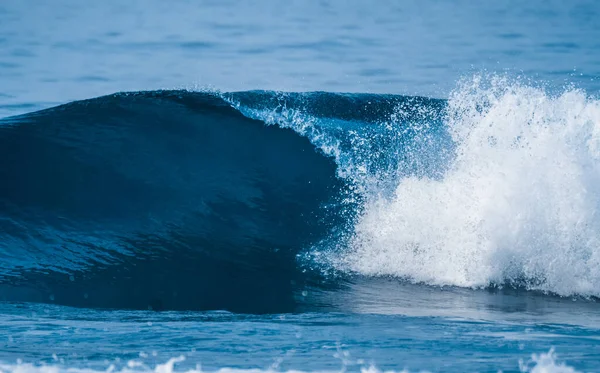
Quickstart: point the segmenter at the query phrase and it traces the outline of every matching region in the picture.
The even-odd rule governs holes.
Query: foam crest
[[[600,180],[600,102],[575,89],[569,89],[558,95],[550,95],[542,89],[498,77],[490,78],[476,77],[460,83],[449,99],[444,125],[456,146],[455,155],[441,179],[417,174],[400,179],[392,196],[371,198],[365,206],[365,212],[356,225],[352,248],[338,263],[341,267],[366,275],[387,275],[430,284],[475,287],[510,284],[566,295],[600,296]]]

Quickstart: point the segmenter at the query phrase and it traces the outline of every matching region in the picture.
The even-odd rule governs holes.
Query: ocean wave
[[[77,102],[0,121],[0,295],[1,299],[48,302],[87,307],[175,309],[222,309],[241,312],[292,312],[305,302],[308,289],[334,290],[356,276],[390,276],[416,283],[480,288],[512,285],[564,295],[599,296],[600,281],[600,221],[596,213],[600,200],[595,188],[600,177],[600,102],[575,89],[554,96],[539,88],[498,77],[461,82],[448,100],[390,95],[250,91],[232,93],[169,91],[123,93]]]

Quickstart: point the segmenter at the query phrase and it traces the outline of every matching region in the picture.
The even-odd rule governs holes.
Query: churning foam
[[[478,77],[460,84],[450,97],[444,122],[456,145],[456,154],[443,178],[435,180],[424,176],[407,177],[399,181],[393,197],[376,197],[367,202],[364,214],[357,223],[351,249],[341,260],[342,267],[366,275],[389,275],[431,284],[481,287],[511,283],[564,295],[600,296],[600,122],[600,101],[587,97],[584,92],[572,89],[553,96],[541,89],[500,78],[484,79]]]

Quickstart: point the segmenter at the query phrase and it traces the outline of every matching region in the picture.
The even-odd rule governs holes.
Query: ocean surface
[[[5,0],[0,3],[0,373],[106,373],[425,372],[600,372],[600,3],[593,1],[289,1],[261,0],[145,1]]]

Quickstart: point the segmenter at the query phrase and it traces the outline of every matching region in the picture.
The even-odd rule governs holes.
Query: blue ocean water
[[[0,371],[26,373],[83,372],[371,372],[567,372],[600,370],[600,190],[600,46],[599,5],[592,1],[423,1],[172,1],[7,1],[0,6]]]

